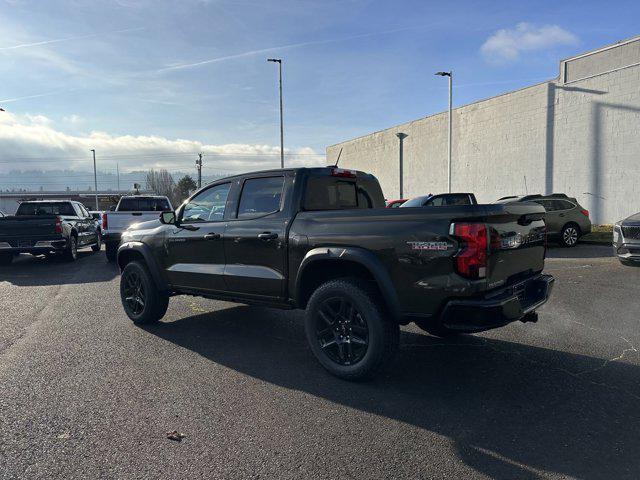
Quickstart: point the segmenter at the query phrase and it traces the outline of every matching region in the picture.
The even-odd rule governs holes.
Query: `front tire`
[[[560,243],[563,247],[570,248],[576,246],[578,242],[580,235],[580,228],[576,224],[570,223],[564,226],[561,231],[560,239]]]
[[[64,253],[64,257],[66,261],[71,262],[75,261],[78,256],[78,251],[77,238],[73,235],[69,237],[68,246]]]
[[[135,261],[126,265],[121,275],[120,290],[121,302],[128,317],[137,325],[150,324],[159,321],[165,314],[167,310],[169,301],[169,296],[164,292],[159,291],[145,265],[139,262]]]
[[[374,291],[365,281],[355,279],[338,279],[327,282],[318,287],[309,300],[305,316],[305,329],[308,342],[313,353],[324,368],[333,375],[348,380],[360,380],[372,377],[392,360],[397,350],[399,341],[399,325],[387,317],[385,309],[377,299]]]
[[[98,233],[97,235],[96,244],[91,247],[91,248],[93,252],[98,252],[101,250],[102,244],[101,236]]]

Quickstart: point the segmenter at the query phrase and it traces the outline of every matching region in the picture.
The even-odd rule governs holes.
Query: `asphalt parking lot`
[[[127,319],[118,301],[118,270],[100,254],[82,253],[74,264],[25,256],[0,273],[0,478],[439,478],[639,478],[640,470],[640,268],[623,267],[611,256],[610,247],[581,245],[573,249],[551,249],[546,270],[557,278],[552,300],[541,310],[538,324],[513,324],[495,331],[448,340],[428,336],[412,325],[403,329],[399,354],[393,368],[371,383],[349,383],[326,375],[307,349],[299,312],[285,312],[187,297],[174,298],[162,324],[139,329]],[[186,436],[181,443],[168,440],[165,433],[176,429]]]

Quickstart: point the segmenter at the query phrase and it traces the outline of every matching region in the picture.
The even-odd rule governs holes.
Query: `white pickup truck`
[[[117,253],[117,249],[120,242],[121,234],[131,225],[152,220],[159,220],[159,216],[161,212],[173,210],[170,200],[165,196],[125,196],[120,199],[114,211],[105,212],[102,216],[102,239],[105,245],[107,259],[110,261],[115,261]]]

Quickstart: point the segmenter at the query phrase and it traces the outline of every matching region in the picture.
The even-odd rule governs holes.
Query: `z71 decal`
[[[423,242],[417,241],[413,241],[409,242],[405,242],[411,247],[412,250],[441,251],[446,251],[453,246],[448,242],[433,241],[429,242],[421,241]]]

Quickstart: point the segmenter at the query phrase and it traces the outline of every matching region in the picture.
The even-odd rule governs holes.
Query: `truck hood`
[[[159,219],[152,220],[131,224],[127,229],[127,231],[131,231],[148,230],[156,228],[162,225]]]
[[[627,225],[631,224],[632,225],[640,225],[640,212],[635,214],[628,217],[622,221],[622,224]]]

